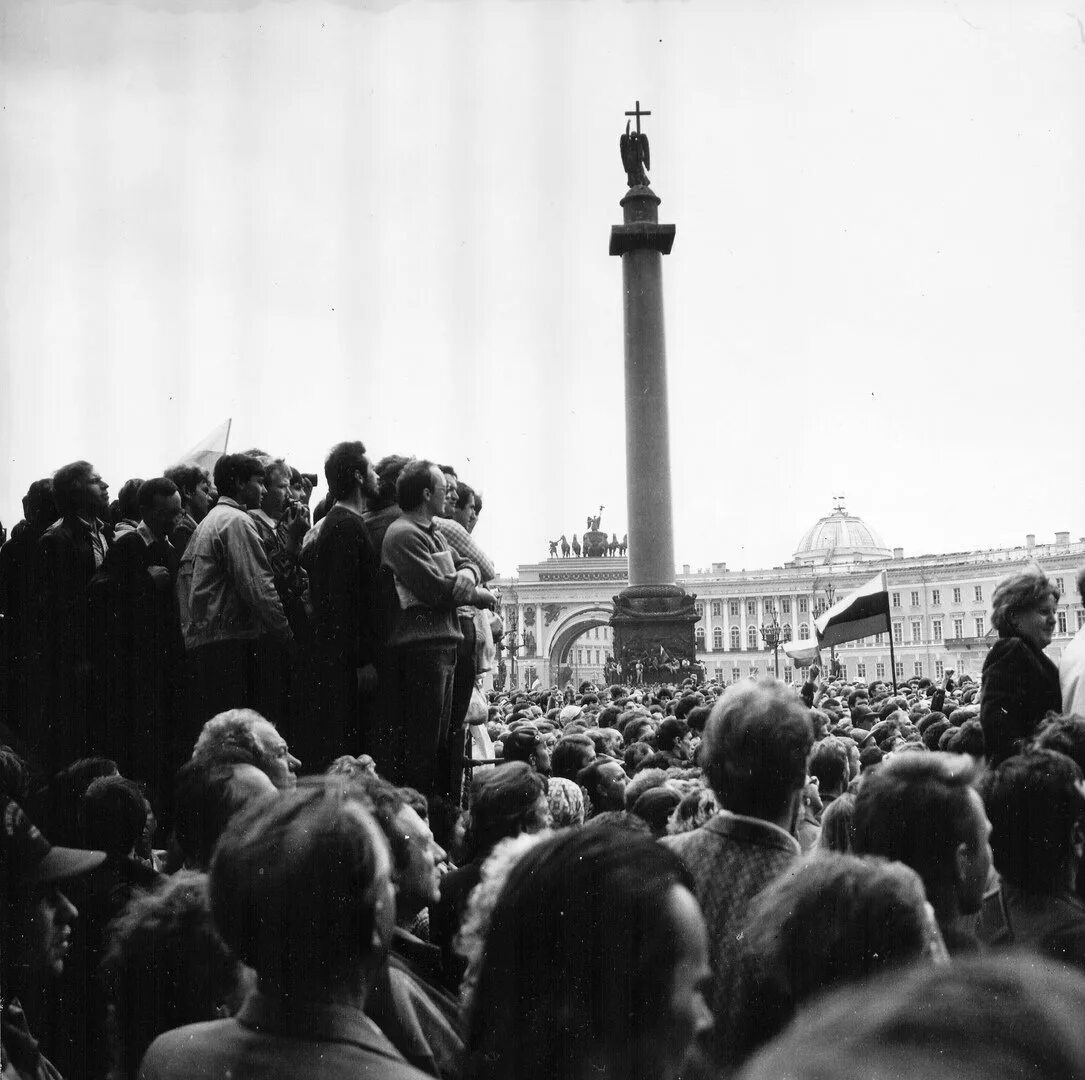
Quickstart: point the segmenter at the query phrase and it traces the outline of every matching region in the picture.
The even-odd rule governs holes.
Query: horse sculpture
[[[619,545],[616,535],[616,533],[613,533],[611,539],[607,545],[607,556],[613,556],[617,553]]]
[[[625,556],[628,548],[628,534],[624,534],[622,540],[618,546],[618,554],[621,556]]]
[[[574,533],[571,544],[573,553],[577,557],[581,557],[581,546],[576,534]]]
[[[567,558],[570,554],[570,545],[565,535],[562,534],[559,541],[562,558]]]

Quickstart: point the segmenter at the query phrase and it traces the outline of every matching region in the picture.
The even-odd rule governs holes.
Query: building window
[[[911,591],[911,606],[918,607],[920,603],[920,595],[918,591]]]
[[[783,679],[786,684],[791,684],[793,680],[793,671],[792,666],[788,665],[784,668]]]
[[[578,648],[577,653],[577,666],[582,666],[584,661],[583,660],[583,650]]]
[[[827,606],[825,600],[821,598],[818,598],[815,603],[814,612],[815,616],[819,616],[825,612]]]
[[[717,651],[722,651],[723,647],[723,632],[721,627],[715,626],[713,632],[713,649]]]
[[[976,637],[983,637],[985,632],[984,625],[984,617],[977,617],[975,620],[975,633]]]
[[[799,640],[809,640],[809,625],[805,622],[800,624],[799,631]]]
[[[936,589],[932,589],[931,598],[932,605],[936,606],[940,605],[940,590]]]
[[[935,669],[935,678],[941,679],[944,675],[944,662],[940,660],[936,660],[934,665]]]
[[[800,597],[798,600],[798,610],[800,614],[804,614],[808,612],[808,601],[806,597]]]
[[[941,620],[932,620],[932,640],[935,642],[942,642],[942,624]]]
[[[1077,628],[1079,630],[1085,627],[1085,610],[1079,610],[1076,612]]]
[[[739,651],[741,647],[740,628],[736,626],[732,626],[730,632],[730,647],[732,651]]]
[[[746,603],[747,616],[756,616],[756,600],[749,599]]]
[[[911,635],[913,643],[920,643],[922,640],[921,628],[922,630],[921,622],[917,620],[911,622]]]
[[[731,677],[733,683],[737,683],[741,678],[741,670],[737,667],[733,667]]]
[[[1057,614],[1058,633],[1063,634],[1067,634],[1067,622],[1065,610],[1059,610]]]
[[[749,626],[747,629],[747,646],[749,650],[756,650],[758,646],[757,628],[753,626]]]
[[[975,602],[982,602],[983,598],[983,593],[981,584],[974,587],[974,596]]]
[[[903,644],[903,627],[901,623],[895,623],[893,626],[893,638],[894,644]]]
[[[737,617],[740,612],[739,602],[736,600],[731,600],[729,603],[729,612],[732,617]]]
[[[861,679],[865,679],[866,675],[866,665],[863,663],[857,663],[856,672],[856,676]]]
[[[722,605],[720,601],[712,601],[712,616],[720,616],[722,611]]]
[[[914,676],[922,678],[923,674],[923,666],[921,661],[914,661]]]
[[[961,590],[958,586],[952,589],[953,603],[957,604],[961,603]]]
[[[695,628],[695,633],[696,647],[697,651],[705,651],[705,632],[703,627],[699,626]]]
[[[892,592],[892,605],[894,608],[898,608],[901,606],[900,601],[900,592]]]
[[[875,667],[875,677],[878,679],[884,679],[885,675],[885,666],[884,662],[876,662]]]
[[[1062,596],[1065,592],[1064,583],[1064,579],[1061,577],[1057,577],[1055,580],[1056,587]]]
[[[883,645],[884,633],[876,633],[874,643],[877,647]]]
[[[695,606],[696,613],[699,617],[703,616],[704,612],[703,604],[697,603]]]
[[[846,663],[842,663],[839,665],[840,669],[840,676],[843,680],[847,681],[849,677],[848,672],[848,666]]]
[[[963,619],[953,619],[954,631],[954,639],[961,639],[963,636]]]
[[[781,606],[783,614],[791,614],[791,603],[790,598],[783,598],[781,602]]]
[[[766,612],[771,612],[775,611],[775,600],[771,597],[763,597],[763,607]]]
[[[896,676],[897,679],[900,680],[904,678],[904,665],[903,661],[897,661],[895,666]]]
[[[595,666],[599,666],[601,662],[600,657],[600,650],[596,649],[595,652]]]

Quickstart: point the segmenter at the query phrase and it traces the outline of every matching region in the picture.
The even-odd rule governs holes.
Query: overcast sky
[[[5,0],[0,8],[0,455],[0,517],[10,528],[28,482],[79,456],[90,459],[112,484],[156,474],[222,419],[233,417],[232,450],[257,445],[315,472],[336,440],[361,437],[374,454],[412,453],[454,463],[487,500],[476,536],[505,572],[546,555],[546,539],[577,532],[600,503],[607,532],[626,532],[620,262],[606,253],[625,185],[616,142],[636,98],[650,111],[651,183],[678,235],[664,266],[677,562],[749,568],[781,564],[835,495],[908,554],[1050,540],[1057,528],[1085,535],[1081,404],[1085,391],[1085,0],[634,2],[543,0],[385,3]]]

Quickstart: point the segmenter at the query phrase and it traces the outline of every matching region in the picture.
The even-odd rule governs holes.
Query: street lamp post
[[[774,669],[775,677],[779,679],[779,670],[778,653],[780,645],[791,640],[791,626],[787,625],[781,628],[776,617],[775,606],[768,609],[772,620],[768,625],[762,624],[760,631],[764,644],[773,651],[774,659]]]

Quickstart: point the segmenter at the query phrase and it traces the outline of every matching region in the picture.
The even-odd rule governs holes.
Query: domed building
[[[682,566],[676,582],[696,598],[695,648],[709,675],[726,683],[777,670],[787,682],[802,678],[804,673],[769,645],[774,626],[795,642],[813,641],[816,617],[884,569],[889,591],[890,631],[836,646],[836,658],[844,678],[866,680],[919,677],[941,678],[945,671],[978,674],[992,640],[990,598],[999,579],[1037,560],[1059,588],[1055,638],[1046,653],[1055,661],[1085,620],[1085,608],[1074,586],[1077,569],[1085,562],[1085,537],[1071,542],[1069,530],[1057,532],[1047,544],[1028,534],[1023,545],[906,556],[902,547],[889,548],[877,532],[838,502],[805,533],[791,559],[781,566],[735,571],[721,561],[700,569]],[[509,675],[523,686],[537,677],[545,684],[558,682],[557,673],[568,666],[577,685],[583,678],[599,682],[614,639],[609,625],[613,596],[628,583],[627,559],[623,556],[604,558],[556,558],[518,566],[517,576],[498,580],[507,641],[513,644]]]
[[[843,506],[838,504],[830,515],[822,517],[805,533],[792,557],[793,564],[800,566],[809,566],[857,562],[866,560],[891,558],[893,554],[877,533],[860,518],[849,514]]]

